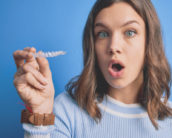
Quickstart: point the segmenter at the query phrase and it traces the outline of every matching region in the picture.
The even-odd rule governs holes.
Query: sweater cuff
[[[30,134],[31,135],[46,135],[51,133],[54,129],[55,128],[54,125],[44,126],[35,126],[30,124],[24,123],[23,124],[23,128],[25,131],[25,132]]]
[[[50,138],[50,134],[44,135],[33,135],[29,133],[25,132],[24,137],[25,138]]]

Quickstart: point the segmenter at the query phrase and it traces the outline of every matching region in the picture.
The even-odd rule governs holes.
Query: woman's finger
[[[29,63],[36,69],[39,70],[39,66],[35,58],[34,57],[33,55],[33,59],[26,59],[26,63],[30,62]],[[28,47],[24,48],[24,52],[25,51],[32,53],[36,53],[36,49],[33,47]]]
[[[39,65],[41,74],[43,74],[43,76],[45,76],[47,78],[51,78],[52,74],[51,75],[51,71],[49,67],[49,63],[47,59],[43,57],[39,57],[36,59],[38,64]],[[41,54],[41,51],[37,52]]]
[[[38,81],[44,85],[47,85],[48,83],[48,82],[44,76],[37,70],[30,65],[28,64],[24,64],[23,67],[23,71],[27,73],[30,72]]]
[[[28,47],[24,48],[24,51],[26,51],[30,53],[36,53],[36,49],[33,47]],[[33,61],[34,58],[35,60],[34,56],[33,59],[31,59],[26,59],[26,62],[30,62],[30,60]]]
[[[37,50],[33,47],[25,47],[24,50],[35,53],[36,51]]]
[[[32,54],[27,52],[28,51],[18,50],[13,53],[13,58],[14,58],[17,69],[23,65],[24,64],[24,60],[27,59],[33,58],[32,57],[33,55]]]
[[[29,72],[25,74],[25,79],[29,85],[30,85],[37,89],[43,90],[47,87],[46,86],[41,85],[32,74],[32,73]]]
[[[24,74],[25,73],[22,67],[20,67],[16,70],[18,71],[14,74],[14,78],[18,77]]]

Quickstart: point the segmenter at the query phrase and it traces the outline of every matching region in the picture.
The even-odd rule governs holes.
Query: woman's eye
[[[125,34],[127,37],[133,37],[136,33],[136,31],[132,30],[128,30],[130,31],[126,31]]]
[[[96,35],[99,36],[97,37],[104,38],[109,36],[107,32],[100,32]]]

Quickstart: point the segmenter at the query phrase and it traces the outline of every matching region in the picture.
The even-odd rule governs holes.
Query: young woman
[[[22,117],[23,127],[25,131],[25,137],[38,137],[42,138],[46,137],[69,138],[131,138],[172,138],[172,111],[169,100],[170,92],[170,86],[171,78],[170,67],[164,53],[159,20],[155,10],[150,0],[97,0],[90,13],[84,30],[83,41],[84,63],[84,67],[81,75],[71,80],[66,86],[66,92],[62,93],[56,97],[54,102],[54,88],[52,78],[47,59],[40,57],[34,59],[31,53],[36,52],[36,48],[27,48],[20,50],[14,52],[14,58],[18,69],[15,75],[14,84],[21,98],[31,109],[30,111],[26,110],[22,112]],[[55,123],[53,120],[55,114]]]

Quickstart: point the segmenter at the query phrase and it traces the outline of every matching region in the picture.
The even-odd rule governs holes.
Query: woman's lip
[[[111,76],[115,78],[118,78],[122,76],[124,72],[124,68],[123,67],[120,71],[116,72],[111,68],[108,68],[108,71]]]

